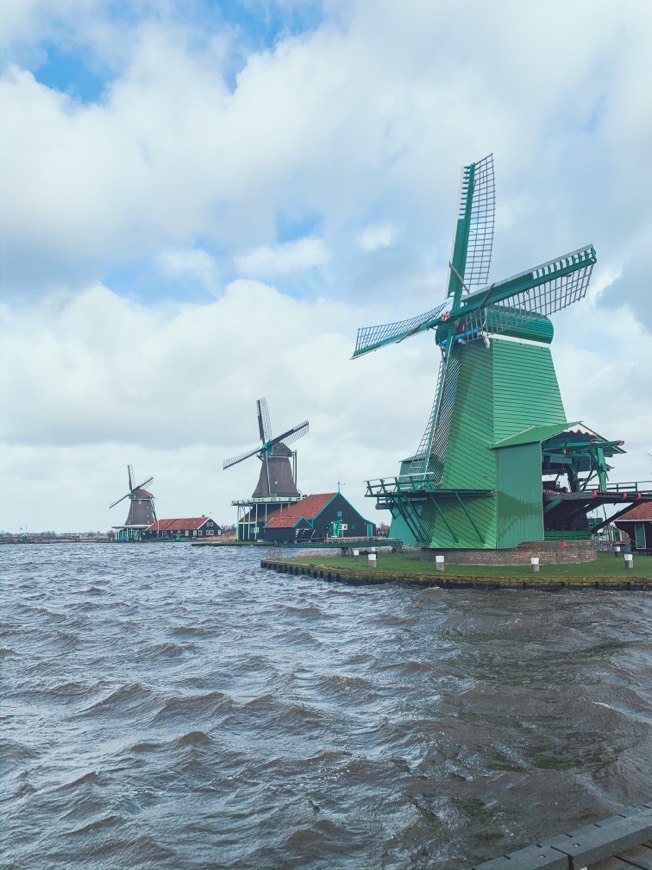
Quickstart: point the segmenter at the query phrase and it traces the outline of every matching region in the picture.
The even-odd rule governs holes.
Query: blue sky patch
[[[42,47],[47,56],[47,61],[34,71],[35,78],[45,86],[66,93],[75,100],[84,103],[96,102],[101,96],[107,84],[107,79],[91,69],[89,65],[84,58],[82,52],[76,51],[69,52],[62,48],[52,44],[47,44]]]

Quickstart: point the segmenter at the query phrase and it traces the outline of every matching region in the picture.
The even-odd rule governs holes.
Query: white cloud
[[[362,249],[368,252],[373,252],[380,249],[389,247],[393,245],[399,233],[399,228],[390,223],[368,226],[358,237],[358,242]]]
[[[173,279],[191,279],[208,290],[216,291],[218,286],[218,269],[216,261],[207,251],[200,249],[165,249],[160,254],[158,258],[159,267],[164,275]]]
[[[323,265],[327,262],[328,256],[326,248],[322,240],[310,237],[273,246],[263,246],[240,256],[236,258],[236,266],[243,275],[261,277],[270,277],[295,271],[308,269]]]

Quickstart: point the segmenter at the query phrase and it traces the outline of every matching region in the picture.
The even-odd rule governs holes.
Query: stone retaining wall
[[[520,544],[517,548],[503,549],[431,549],[425,548],[421,550],[421,557],[423,562],[435,562],[435,556],[444,555],[446,563],[454,564],[501,565],[529,565],[531,557],[538,557],[541,564],[579,563],[597,560],[597,552],[595,542],[589,539],[588,541],[577,541],[529,542]]]

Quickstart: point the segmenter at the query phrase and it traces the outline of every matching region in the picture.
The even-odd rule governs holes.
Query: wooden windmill
[[[296,452],[289,449],[288,445],[302,437],[309,431],[309,421],[304,421],[289,429],[278,436],[273,437],[270,417],[266,399],[264,397],[256,401],[259,432],[261,445],[222,462],[224,470],[254,456],[258,457],[262,463],[258,481],[252,497],[256,499],[283,498],[299,498],[296,482]]]
[[[128,465],[128,492],[108,507],[113,508],[124,500],[129,498],[129,513],[123,526],[114,527],[120,530],[120,538],[126,540],[139,539],[141,532],[156,521],[156,516],[153,494],[143,488],[152,482],[153,476],[138,485],[133,484],[134,477],[132,465]]]
[[[359,329],[353,358],[432,329],[441,352],[441,362],[431,414],[416,453],[402,462],[399,477],[368,482],[367,495],[377,498],[377,506],[390,509],[394,518],[392,534],[429,548],[509,548],[525,541],[544,541],[543,459],[549,438],[554,440],[554,456],[563,454],[564,434],[572,425],[566,419],[550,349],[554,329],[548,316],[584,298],[597,256],[590,245],[502,281],[488,284],[494,232],[495,198],[493,155],[463,168],[458,215],[452,251],[446,300],[434,309],[404,321]],[[587,453],[574,468],[589,468],[590,475],[575,475],[575,486],[586,488],[597,463],[602,462],[600,484],[606,486],[604,457],[620,451],[616,442],[608,442],[592,432],[580,439],[596,462]],[[571,511],[566,512],[557,525],[572,522]]]

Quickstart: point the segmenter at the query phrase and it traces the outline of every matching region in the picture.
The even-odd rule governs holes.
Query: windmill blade
[[[271,496],[270,476],[269,469],[269,457],[267,452],[265,451],[263,455],[263,461],[265,469],[265,473],[267,486],[267,496]]]
[[[247,459],[260,453],[262,448],[257,447],[242,454],[223,461],[223,470],[224,470]]]
[[[431,458],[434,458],[435,484],[441,484],[446,449],[457,387],[459,370],[459,359],[451,359],[452,347],[449,343],[443,356],[438,375],[433,404],[427,425],[416,452],[408,469],[408,475],[421,475],[427,472],[431,463]]]
[[[465,283],[470,289],[485,286],[488,280],[492,254],[495,222],[495,186],[493,153],[474,164],[473,188],[466,193],[471,197],[466,263],[463,274]]]
[[[142,483],[135,487],[133,487],[131,491],[132,493],[142,488],[143,488],[152,482],[154,478],[153,479],[153,476],[148,479]]]
[[[272,431],[271,422],[267,402],[265,397],[263,397],[257,401],[257,407],[259,431],[261,440],[264,444],[268,442],[272,439]]]
[[[481,160],[463,167],[458,204],[458,214],[450,261],[450,272],[447,295],[455,300],[455,308],[459,303],[463,289],[468,291],[470,286],[481,286],[487,282],[492,253],[495,217],[495,194],[493,156],[491,154]]]
[[[270,442],[272,445],[282,441],[287,445],[295,442],[305,435],[309,430],[309,422],[306,420],[288,430],[281,435],[276,437]]]
[[[109,509],[113,508],[115,506],[131,495],[131,492],[125,494],[125,495],[109,505]]]
[[[398,322],[360,328],[358,331],[355,349],[352,358],[356,358],[371,351],[392,343],[397,343],[414,334],[436,327],[442,321],[442,315],[451,310],[451,302],[448,298],[444,303],[433,309],[417,316]]]
[[[586,295],[593,267],[597,260],[595,249],[589,245],[501,282],[497,283],[464,298],[461,310],[452,316],[461,317],[487,305],[505,305],[546,315],[550,315],[580,300]]]
[[[133,486],[133,466],[130,464],[128,464],[128,475],[129,491],[133,491],[134,487]]]

